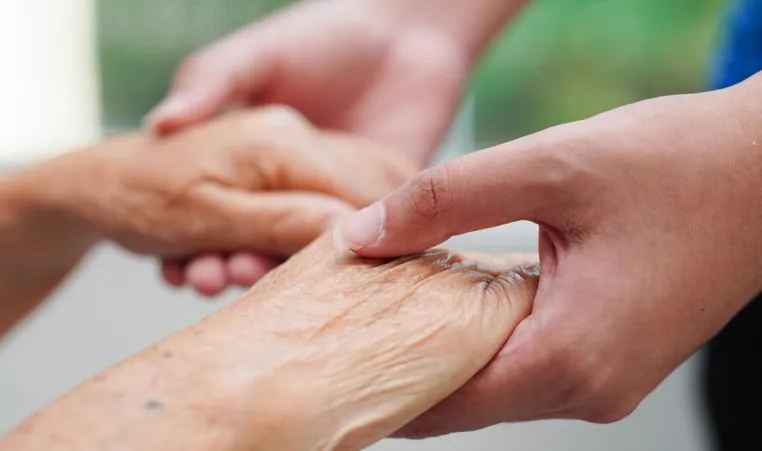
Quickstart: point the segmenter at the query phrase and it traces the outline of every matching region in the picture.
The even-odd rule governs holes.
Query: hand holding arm
[[[530,313],[537,284],[536,268],[515,266],[522,260],[494,260],[487,267],[442,250],[393,261],[359,260],[339,251],[327,234],[262,280],[240,300],[198,324],[101,373],[22,424],[0,443],[1,450],[181,449],[191,451],[230,449],[307,451],[316,450],[360,450],[385,437],[465,383],[489,361],[517,324]]]
[[[365,256],[396,256],[425,249],[457,234],[524,219],[540,224],[540,254],[542,279],[532,315],[523,322],[492,364],[463,389],[401,433],[411,436],[430,435],[483,427],[503,421],[545,418],[577,418],[600,422],[615,421],[629,414],[656,385],[723,327],[762,287],[762,200],[762,108],[762,77],[758,76],[738,86],[721,91],[648,100],[466,156],[424,172],[380,202],[346,220],[342,234],[358,254]]]

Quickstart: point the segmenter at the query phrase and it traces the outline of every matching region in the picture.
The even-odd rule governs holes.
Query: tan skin
[[[761,80],[760,75],[737,87],[718,92],[653,99],[478,152],[424,172],[388,198],[345,223],[342,236],[359,255],[392,257],[433,247],[453,235],[522,219],[540,222],[543,278],[533,315],[523,323],[495,361],[466,387],[401,432],[403,436],[422,437],[489,426],[500,422],[550,418],[574,418],[599,422],[615,421],[629,414],[662,379],[711,337],[760,290],[762,161]],[[356,9],[340,9],[346,2],[326,0],[290,10],[231,38],[237,51],[220,44],[198,54],[214,61],[215,77],[181,70],[170,100],[179,92],[192,92],[196,101],[161,111],[151,119],[156,129],[207,119],[227,97],[204,87],[208,80],[257,80],[253,85],[243,84],[233,94],[285,93],[309,80],[312,71],[277,73],[261,79],[262,68],[319,66],[318,74],[331,74],[318,86],[305,83],[289,101],[318,118],[361,118],[357,121],[338,122],[340,127],[373,136],[415,156],[425,155],[440,136],[463,84],[484,45],[525,1],[368,0],[355,2]],[[344,89],[344,83],[333,84],[352,50],[379,42],[403,43],[411,52],[361,52],[371,60],[353,60],[369,70],[367,90]],[[288,44],[305,41],[299,27],[288,26],[317,17],[305,30],[319,30],[324,39],[309,42],[334,44],[328,57],[312,59],[315,47],[303,53]],[[363,17],[363,30],[393,30],[387,34],[353,33],[353,39],[338,40],[349,28],[325,25],[354,23],[354,17]],[[412,73],[429,81],[422,89],[409,90]],[[309,102],[325,94],[343,96],[340,102]],[[364,115],[350,115],[344,105],[358,106]],[[269,58],[239,58],[248,50]],[[396,123],[396,112],[417,111]],[[325,12],[325,16],[304,13],[308,8]],[[282,57],[290,64],[273,66]]]
[[[0,450],[138,450],[179,449],[191,451],[222,450],[360,450],[387,436],[456,390],[488,363],[520,321],[530,314],[539,272],[521,256],[492,257],[485,264],[440,250],[392,261],[358,259],[335,244],[330,232],[272,272],[234,304],[92,378],[23,423],[0,441]]]
[[[539,275],[534,256],[461,256],[438,250],[397,260],[359,260],[328,233],[266,277],[236,303],[99,374],[42,410],[0,440],[1,450],[222,450],[359,450],[393,433],[463,385],[489,362],[515,328],[531,311]],[[274,107],[233,114],[160,140],[143,133],[128,133],[14,174],[0,183],[0,265],[0,336],[38,303],[99,240],[110,239],[132,251],[169,257],[210,249],[254,248],[263,253],[290,253],[308,244],[335,220],[398,186],[411,175],[410,165],[362,139],[317,130],[287,108]]]
[[[86,149],[71,153],[0,180],[0,303],[0,335],[33,309],[97,242],[109,238],[136,253],[173,257],[206,250],[254,249],[269,255],[288,255],[306,246],[334,222],[359,207],[369,204],[405,181],[414,171],[409,163],[362,139],[317,130],[292,110],[278,106],[232,114],[160,140],[142,131],[118,135]],[[231,273],[225,277],[242,284],[253,283]],[[263,274],[271,267],[261,267],[256,270]]]
[[[36,414],[0,440],[0,450],[238,450],[359,450],[389,435],[455,391],[488,364],[518,324],[530,314],[539,278],[534,255],[467,256],[435,250],[397,260],[359,259],[348,251],[329,232],[270,274],[234,304],[97,375]],[[313,128],[290,110],[278,107],[233,114],[160,140],[139,132],[119,135],[90,148],[57,158],[4,179],[0,187],[0,253],[5,256],[0,273],[0,336],[38,303],[95,243],[108,238],[133,251],[170,257],[206,249],[251,247],[266,253],[289,253],[308,244],[333,220],[391,190],[411,174],[411,166],[364,140]]]
[[[402,434],[419,437],[480,428],[499,422],[546,418],[573,418],[609,423],[624,418],[672,371],[708,341],[762,289],[762,196],[762,107],[762,75],[725,90],[652,99],[558,127],[464,157],[421,173],[382,201],[344,222],[343,235],[358,254],[376,257],[402,255],[432,246],[452,235],[518,220],[529,220],[542,224],[539,244],[543,274],[532,316],[523,322],[492,364],[459,392],[408,427]]]

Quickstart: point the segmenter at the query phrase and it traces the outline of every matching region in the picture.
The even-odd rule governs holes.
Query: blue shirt
[[[710,81],[710,88],[717,89],[727,87],[738,83],[762,70],[762,0],[739,0],[734,3],[729,12],[727,26],[724,32],[723,41],[714,66]]]

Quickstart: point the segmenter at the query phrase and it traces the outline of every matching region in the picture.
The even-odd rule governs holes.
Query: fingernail
[[[350,249],[359,249],[374,245],[380,241],[383,236],[384,209],[380,202],[378,202],[348,217],[343,223],[341,227],[341,234],[343,239]]]

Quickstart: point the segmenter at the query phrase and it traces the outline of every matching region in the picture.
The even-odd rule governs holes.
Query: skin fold
[[[0,442],[1,450],[152,450],[157,449],[210,450],[358,450],[384,438],[456,390],[489,363],[517,325],[530,314],[538,282],[538,267],[527,264],[534,256],[491,257],[485,266],[474,256],[461,256],[440,250],[389,261],[356,258],[328,233],[264,278],[236,302],[195,325],[106,370],[30,418]]]
[[[40,302],[94,245],[103,240],[113,240],[133,252],[172,258],[208,251],[255,250],[268,255],[288,255],[306,246],[337,220],[361,206],[369,204],[401,184],[415,171],[410,163],[362,139],[316,129],[289,108],[273,106],[229,114],[165,138],[158,138],[141,131],[114,136],[90,147],[53,159],[0,180],[0,335]],[[226,281],[244,282],[226,274]]]

